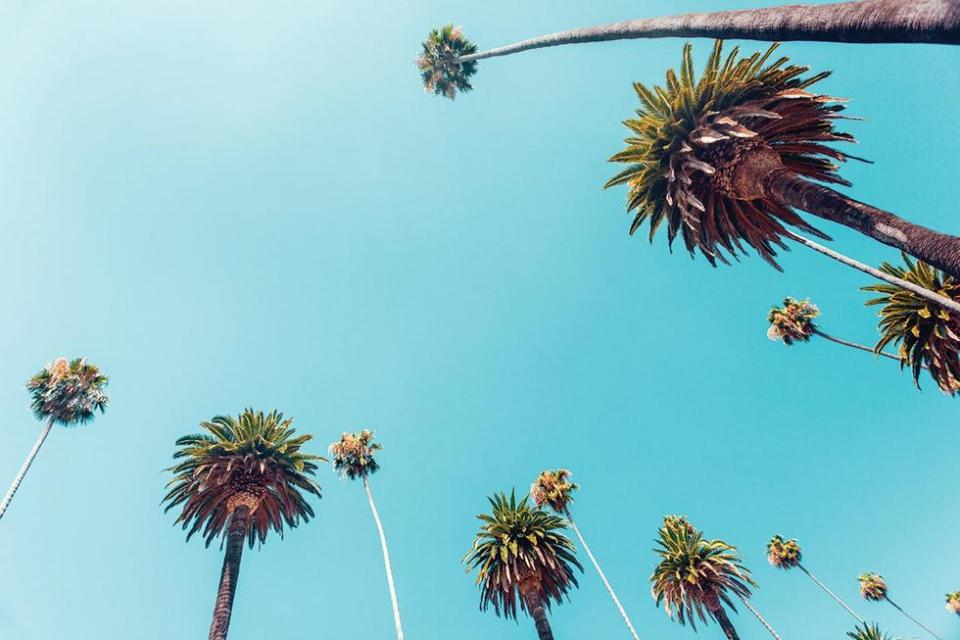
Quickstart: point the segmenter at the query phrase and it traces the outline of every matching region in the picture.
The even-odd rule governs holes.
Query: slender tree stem
[[[403,640],[404,636],[396,591],[388,548],[387,542],[383,526],[377,510],[367,477],[363,476],[363,483],[371,510],[378,530],[383,556],[388,586],[393,612],[397,636],[398,640]]]
[[[776,640],[782,640],[773,628],[753,606],[749,603],[748,599],[742,596],[739,596],[744,605],[748,608],[767,630]]]
[[[622,604],[608,580],[571,515],[569,509],[565,509],[565,514],[571,526],[578,538],[585,552],[592,563],[625,623],[631,635],[635,640],[639,640],[639,636],[635,630],[629,617]]]
[[[938,636],[921,622],[909,614],[905,611],[898,605],[886,596],[883,596],[885,600],[899,611],[906,617],[923,629],[934,638],[937,640],[941,640],[942,639]]]
[[[853,348],[900,362],[900,358],[893,354],[887,352],[881,351],[878,352],[868,346],[848,341],[835,337],[824,332],[819,329],[814,329],[815,334],[825,339],[841,345]]]
[[[227,542],[212,622],[208,640],[226,640],[228,632],[244,544],[249,524],[250,514],[248,507],[241,504],[232,514],[227,536]]]
[[[53,419],[51,418],[42,430],[38,438],[8,490],[0,506],[0,520],[2,518],[25,476],[53,426]]]
[[[735,628],[721,605],[717,604],[715,609],[711,610],[711,613],[720,625],[728,640],[740,640],[740,639]]]
[[[801,564],[796,565],[823,590],[847,611],[852,616],[862,624],[865,624],[864,619],[855,612],[842,600],[835,594],[822,582]]]

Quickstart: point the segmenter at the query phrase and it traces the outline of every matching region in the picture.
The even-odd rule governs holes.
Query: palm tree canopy
[[[786,248],[781,236],[789,233],[783,225],[791,225],[827,239],[788,207],[758,191],[759,186],[737,176],[741,158],[757,158],[803,177],[826,183],[850,184],[837,174],[838,162],[852,157],[826,144],[837,141],[854,142],[852,135],[834,130],[834,123],[843,107],[838,99],[805,91],[829,75],[828,71],[801,78],[809,68],[790,64],[786,56],[770,61],[776,46],[741,59],[737,46],[724,58],[721,41],[716,42],[701,77],[697,81],[689,43],[684,47],[680,71],[667,70],[665,87],[650,88],[638,82],[633,85],[641,103],[636,116],[623,122],[630,132],[625,149],[610,159],[629,166],[607,182],[606,186],[628,185],[627,211],[636,213],[629,233],[633,234],[646,220],[651,240],[665,221],[669,246],[679,234],[691,256],[697,248],[714,267],[718,260],[729,265],[725,252],[735,258],[749,245],[778,270],[773,245]]]
[[[458,92],[465,92],[473,89],[469,79],[476,71],[476,61],[460,62],[457,58],[477,52],[477,46],[464,37],[462,28],[448,24],[441,28],[432,30],[422,45],[422,52],[416,60],[426,92],[432,92],[436,95],[454,100]]]
[[[847,636],[853,640],[899,640],[883,632],[876,623],[872,624],[865,623],[856,627],[854,631],[847,633]]]
[[[326,459],[302,452],[303,445],[312,439],[311,435],[296,435],[291,420],[275,410],[269,413],[247,409],[237,417],[219,416],[199,424],[204,432],[179,438],[173,458],[180,461],[168,470],[174,474],[165,497],[166,511],[182,505],[177,521],[187,533],[188,540],[201,530],[207,546],[224,531],[234,511],[242,505],[250,512],[248,539],[250,547],[257,539],[262,544],[271,528],[282,536],[285,524],[292,528],[315,515],[304,494],[320,495],[320,488],[309,476],[315,475],[318,462]]]
[[[526,496],[518,502],[513,491],[509,497],[501,493],[488,498],[492,508],[492,513],[476,516],[482,523],[471,549],[463,559],[469,571],[477,569],[476,581],[480,588],[480,609],[485,610],[492,604],[497,615],[517,619],[517,600],[521,609],[527,612],[527,604],[521,594],[524,583],[532,582],[539,593],[543,604],[549,609],[552,601],[560,604],[573,587],[579,587],[573,569],[584,570],[575,556],[574,543],[562,533],[568,523],[560,517],[530,506]]]
[[[343,433],[339,441],[332,443],[329,448],[329,452],[333,459],[334,468],[342,477],[351,479],[362,478],[374,473],[380,468],[374,457],[375,453],[382,449],[382,445],[373,442],[375,435],[372,431],[363,430],[355,433]]]
[[[50,420],[63,425],[82,424],[93,419],[96,411],[104,412],[109,399],[104,389],[108,383],[108,378],[95,366],[80,358],[69,361],[64,358],[59,358],[34,375],[26,384],[31,400],[31,407],[36,417],[42,420]]]
[[[904,288],[884,283],[879,283],[862,289],[882,295],[866,302],[867,305],[881,305],[879,327],[881,337],[875,348],[878,352],[891,343],[898,346],[902,367],[910,366],[915,382],[919,388],[919,376],[925,365],[941,390],[950,395],[960,393],[960,317]],[[884,262],[880,271],[900,278],[951,299],[960,301],[960,282],[921,261],[913,261],[904,253],[905,268]]]
[[[858,578],[860,585],[860,592],[862,597],[867,600],[874,601],[879,601],[886,598],[888,590],[887,585],[883,577],[878,574],[866,572],[860,575]]]
[[[545,504],[555,511],[561,514],[566,514],[569,506],[573,499],[572,493],[579,489],[578,485],[568,480],[572,474],[569,470],[559,469],[554,471],[548,470],[543,471],[531,486],[530,494],[537,507],[541,507]]]
[[[695,616],[705,623],[709,615],[723,604],[735,610],[730,594],[745,598],[751,595],[750,586],[756,586],[749,571],[741,562],[736,548],[718,539],[708,540],[683,517],[668,515],[659,531],[656,552],[662,559],[651,574],[652,592],[658,607],[662,602],[668,615],[683,624],[689,621],[692,627],[696,628]]]
[[[950,593],[946,594],[946,609],[951,612],[960,615],[960,591]]]
[[[769,563],[776,568],[785,569],[789,569],[795,567],[800,564],[802,557],[801,547],[795,539],[784,540],[780,535],[776,535],[768,542],[767,549],[767,555]]]
[[[817,329],[814,319],[819,316],[820,312],[819,308],[808,300],[798,300],[791,297],[785,297],[782,306],[771,306],[767,319],[770,324],[767,333],[768,338],[774,341],[781,341],[788,346],[798,342],[808,342]]]

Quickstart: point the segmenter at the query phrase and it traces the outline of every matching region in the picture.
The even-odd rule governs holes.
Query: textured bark
[[[720,625],[724,632],[728,640],[740,640],[738,635],[735,629],[722,606],[718,605],[711,613]]]
[[[822,589],[848,612],[852,616],[862,624],[865,624],[864,619],[855,612],[842,600],[831,591],[828,587],[805,568],[802,564],[796,565]]]
[[[399,640],[403,640],[404,636],[401,621],[399,607],[388,548],[384,530],[369,485],[368,479],[364,475],[363,483],[379,535],[385,567],[389,593],[391,600],[397,637]]]
[[[872,348],[867,346],[837,338],[818,329],[814,329],[814,333],[823,338],[838,344],[863,351],[876,355],[885,357],[899,362],[900,358],[893,354],[881,351],[877,352]],[[813,576],[802,567],[799,567],[806,573],[818,584],[830,594],[833,595],[828,589]]]
[[[529,614],[534,620],[539,640],[554,640],[554,639],[547,615],[546,609],[543,602],[543,595],[537,578],[534,576],[521,576],[519,585],[521,594]]]
[[[748,599],[742,596],[739,596],[742,602],[761,623],[775,640],[781,640],[780,636],[776,632],[773,628],[755,608],[750,603]]]
[[[937,640],[941,640],[942,639],[932,631],[918,620],[909,614],[898,605],[888,598],[889,597],[884,596],[885,600],[899,611],[906,617],[923,629],[930,635]]]
[[[250,513],[247,506],[243,505],[237,508],[232,515],[228,531],[226,549],[209,637],[209,640],[225,640],[227,636],[238,577],[243,548],[250,521]]]
[[[927,43],[960,44],[960,0],[863,0],[823,5],[792,5],[708,13],[697,13],[631,20],[565,31],[533,38],[459,58],[463,62],[511,54],[528,50],[561,45],[626,39],[680,37],[689,38],[698,37],[771,41],[820,41],[854,43]]]
[[[53,419],[48,421],[34,445],[14,480],[9,488],[7,493],[0,504],[0,520],[9,506],[9,505],[48,435],[53,427]]]

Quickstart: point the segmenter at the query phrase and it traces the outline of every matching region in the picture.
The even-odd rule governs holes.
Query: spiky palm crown
[[[865,302],[868,306],[881,305],[879,327],[881,337],[875,348],[878,352],[890,343],[897,345],[902,368],[910,366],[917,387],[922,369],[925,365],[941,390],[950,395],[960,393],[960,318],[913,292],[891,284],[880,283],[862,288],[882,295]],[[881,264],[880,270],[954,300],[960,301],[960,282],[923,262],[911,260],[906,254],[902,254],[906,266],[898,266],[888,263]]]
[[[422,51],[416,61],[426,91],[454,100],[458,92],[465,92],[473,89],[469,79],[476,71],[476,61],[460,62],[459,57],[472,54],[477,51],[476,45],[464,37],[461,27],[455,27],[450,23],[441,28],[432,30],[422,45]]]
[[[569,481],[572,474],[569,470],[559,469],[554,471],[548,470],[543,471],[531,486],[530,495],[536,505],[541,508],[545,504],[558,513],[566,514],[573,499],[572,493],[579,489],[578,485]]]
[[[885,580],[878,574],[866,572],[860,575],[858,578],[860,585],[860,593],[863,598],[870,601],[879,601],[886,598],[888,589]]]
[[[951,612],[960,615],[960,591],[955,592],[946,594],[946,609]]]
[[[320,487],[311,479],[317,468],[316,462],[326,459],[302,451],[302,446],[312,439],[311,434],[296,435],[291,420],[275,410],[269,413],[248,409],[236,417],[220,415],[199,425],[204,432],[183,437],[175,442],[178,448],[172,457],[179,462],[169,469],[174,475],[164,500],[167,511],[182,505],[177,521],[187,533],[188,540],[201,530],[207,546],[227,528],[236,509],[246,507],[250,515],[247,534],[250,547],[258,539],[262,544],[271,528],[283,537],[284,525],[293,528],[315,516],[305,494],[320,497]]]
[[[521,610],[528,611],[523,595],[524,591],[531,590],[537,593],[541,603],[549,609],[552,602],[561,603],[573,587],[579,587],[573,568],[583,570],[575,555],[575,548],[572,542],[563,532],[567,523],[560,517],[529,505],[527,497],[518,501],[512,491],[511,496],[501,493],[488,498],[492,508],[491,513],[476,516],[482,523],[471,549],[463,559],[469,570],[477,570],[476,581],[480,588],[480,609],[485,610],[492,604],[497,615],[517,619],[517,600]]]
[[[768,542],[767,549],[768,562],[773,566],[782,569],[788,569],[793,568],[799,565],[802,559],[802,552],[799,543],[794,539],[785,540],[781,535],[776,535]]]
[[[108,383],[108,378],[95,366],[80,358],[69,361],[64,358],[59,358],[31,377],[26,384],[31,400],[31,408],[38,419],[49,420],[65,425],[81,424],[93,419],[96,411],[104,412],[109,399],[104,389]]]
[[[683,517],[667,516],[659,531],[656,552],[662,558],[651,576],[652,592],[658,607],[662,602],[669,617],[677,619],[681,624],[689,623],[696,630],[696,617],[705,622],[708,615],[715,617],[715,610],[724,605],[736,611],[730,596],[750,597],[750,586],[756,586],[749,572],[741,562],[736,548],[718,539],[708,540]]]
[[[790,65],[787,57],[768,62],[777,45],[740,59],[737,46],[724,59],[721,41],[717,41],[699,80],[695,77],[690,44],[685,45],[679,74],[669,69],[665,87],[649,88],[640,83],[633,84],[641,104],[636,117],[623,122],[630,131],[625,150],[613,156],[611,161],[630,165],[606,183],[606,187],[622,184],[628,185],[627,211],[635,213],[630,234],[649,221],[651,242],[661,224],[666,223],[669,246],[679,234],[691,256],[698,249],[713,266],[745,252],[744,242],[778,270],[774,245],[787,248],[782,239],[790,225],[827,239],[782,202],[757,193],[745,194],[735,175],[740,159],[761,153],[794,174],[825,183],[850,184],[837,174],[838,162],[852,157],[825,144],[837,141],[855,141],[852,135],[836,131],[833,124],[842,108],[837,99],[804,90],[830,75],[826,71],[802,78],[808,67]]]
[[[854,631],[846,633],[853,640],[899,640],[881,631],[877,623],[871,624],[864,623],[861,625],[857,625]]]
[[[820,312],[819,308],[808,300],[798,300],[787,296],[783,301],[782,306],[771,306],[767,319],[770,324],[767,333],[768,338],[774,341],[780,340],[787,345],[791,345],[797,342],[808,342],[815,333],[817,328],[814,319],[819,316]]]
[[[334,468],[342,477],[350,479],[362,478],[374,473],[380,468],[374,457],[375,453],[382,449],[382,445],[373,442],[375,435],[371,430],[363,430],[355,433],[343,433],[338,441],[331,444],[329,448],[329,452],[333,459]]]

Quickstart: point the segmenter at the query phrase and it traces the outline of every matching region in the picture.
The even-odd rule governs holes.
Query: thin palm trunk
[[[242,505],[237,507],[232,516],[228,531],[226,549],[209,637],[209,640],[226,640],[228,632],[244,544],[246,537],[250,519],[250,513],[248,507]]]
[[[872,348],[864,345],[848,341],[838,338],[826,333],[819,329],[814,329],[815,334],[823,338],[838,344],[863,351],[900,362],[900,358],[893,354],[882,351],[876,351]]]
[[[520,41],[512,44],[464,56],[460,60],[464,62],[508,55],[524,51],[560,45],[642,38],[697,37],[770,41],[820,41],[854,43],[927,43],[960,44],[960,3],[954,0],[862,0],[823,5],[796,5],[636,19],[564,31]]]
[[[25,476],[53,426],[53,421],[51,418],[46,424],[7,492],[0,506],[0,520],[2,518]]]
[[[633,626],[631,621],[622,604],[605,575],[574,520],[570,514],[569,509],[565,509],[565,515],[588,557],[592,563],[625,623],[631,635],[635,640],[639,640],[639,637]]]
[[[840,605],[852,616],[862,624],[865,624],[864,619],[855,612],[842,600],[835,594],[822,582],[801,564],[796,565],[823,590]]]
[[[748,608],[767,630],[775,640],[781,640],[780,636],[776,632],[772,627],[754,607],[749,602],[747,598],[740,596],[740,598],[744,605]]]
[[[383,556],[388,586],[393,612],[397,636],[398,640],[403,640],[404,636],[401,621],[399,607],[385,532],[377,510],[367,477],[364,475],[363,483],[374,519],[378,530]]]
[[[716,609],[711,612],[714,617],[720,625],[728,640],[740,640],[740,639],[734,627],[722,606],[718,605]]]
[[[909,614],[905,611],[898,605],[891,600],[887,596],[883,596],[885,600],[899,611],[906,617],[923,629],[934,638],[937,640],[941,640],[942,639],[932,631],[918,620]]]

